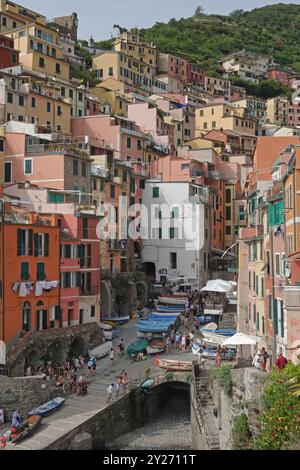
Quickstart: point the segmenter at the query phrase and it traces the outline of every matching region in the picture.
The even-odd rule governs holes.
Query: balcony
[[[97,286],[90,286],[88,287],[84,287],[80,289],[80,297],[88,297],[93,296],[100,295],[100,288]]]
[[[285,307],[288,309],[296,309],[300,312],[300,286],[286,286],[284,289],[284,295]]]
[[[120,251],[120,248],[118,240],[109,240],[108,243],[108,251],[118,251],[116,250]]]
[[[108,169],[107,169],[93,165],[91,167],[91,175],[93,176],[97,176],[101,177],[106,178],[108,177],[108,173],[109,173]]]
[[[48,143],[32,144],[27,144],[27,154],[47,154],[51,153],[55,154],[72,154],[81,157],[86,158],[90,157],[89,156],[88,152],[77,147],[72,144],[52,143]]]

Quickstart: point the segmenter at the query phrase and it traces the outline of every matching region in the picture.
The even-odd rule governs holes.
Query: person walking
[[[89,376],[91,376],[92,372],[93,364],[92,359],[89,359],[88,364],[88,368]]]
[[[113,400],[113,394],[114,388],[114,384],[111,384],[107,389],[107,398],[106,403],[107,405],[111,405],[111,404]]]
[[[180,348],[181,340],[181,334],[178,332],[177,331],[175,338],[176,349],[179,349]]]
[[[252,365],[259,370],[261,370],[262,369],[261,365],[262,367],[262,358],[260,352],[257,352],[254,357],[253,360]]]
[[[112,347],[109,354],[109,357],[110,367],[112,366],[114,358],[114,350]]]
[[[287,358],[283,356],[282,352],[278,353],[274,366],[280,370],[283,370],[288,362]]]
[[[125,354],[125,344],[123,338],[121,338],[120,344],[120,348],[121,356],[124,356]]]
[[[169,335],[166,339],[165,343],[166,345],[166,352],[167,354],[171,354],[171,343]]]
[[[175,340],[175,333],[173,329],[170,334],[171,352],[172,351],[174,350]]]
[[[216,363],[216,367],[219,368],[221,367],[222,354],[222,350],[220,345],[219,344],[217,348],[215,361]]]
[[[95,357],[94,358],[93,356],[92,361],[93,375],[95,375],[97,366],[97,361]]]
[[[117,382],[115,386],[115,399],[118,400],[120,396],[120,391],[122,379],[120,375],[117,380]]]
[[[267,364],[267,360],[269,357],[269,355],[264,347],[262,347],[260,351],[261,352],[262,364],[261,362],[262,370],[266,371]]]
[[[185,352],[186,348],[186,336],[187,335],[183,334],[181,340],[181,348],[182,352]]]

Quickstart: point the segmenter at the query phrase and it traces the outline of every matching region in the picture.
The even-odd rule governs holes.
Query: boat
[[[215,332],[210,331],[206,331],[202,333],[203,335],[206,339],[210,339],[215,341],[221,344],[225,341],[226,337],[226,336],[219,334]]]
[[[185,306],[186,300],[188,299],[184,298],[181,298],[177,296],[166,296],[162,297],[158,297],[158,302],[163,304],[172,305],[178,305]]]
[[[137,341],[133,343],[127,347],[127,354],[130,356],[135,356],[141,352],[144,352],[146,349],[148,345],[148,341],[144,339]]]
[[[61,407],[64,402],[65,402],[65,398],[59,397],[58,397],[54,399],[30,411],[29,410],[29,415],[32,416],[36,415],[43,416],[47,416],[47,415]]]
[[[130,320],[130,316],[128,314],[127,316],[111,317],[101,317],[102,322],[110,324],[112,324],[113,327],[115,323],[121,324],[125,324],[126,323]]]
[[[162,338],[161,340],[157,339],[154,339],[150,341],[148,346],[147,348],[147,352],[149,355],[153,355],[158,354],[164,352],[165,348],[165,342]]]
[[[201,356],[202,357],[211,359],[215,359],[216,355],[216,349],[212,347],[204,347],[200,345],[194,344],[192,346],[192,351],[194,355],[199,355],[200,352]],[[233,359],[236,355],[236,350],[234,349],[227,349],[224,351],[223,349],[222,354],[222,360],[229,360]]]
[[[113,336],[113,335],[112,331],[104,331],[104,337],[106,341],[111,341]]]
[[[168,306],[156,304],[156,311],[159,312],[166,313],[170,313],[174,314],[179,315],[185,311],[185,308],[184,308],[180,306]]]
[[[139,386],[144,390],[147,391],[155,384],[155,380],[153,379],[149,379],[145,381]]]
[[[175,323],[178,319],[178,317],[170,314],[166,315],[156,314],[158,313],[153,313],[148,315],[148,320],[159,321],[169,321]]]
[[[183,311],[176,309],[177,310],[172,309],[168,309],[163,307],[157,306],[155,311],[152,312],[156,314],[156,315],[163,316],[174,316],[179,317],[183,312]]]
[[[201,328],[201,332],[205,337],[207,333],[210,334],[215,334],[227,337],[228,336],[232,336],[236,334],[236,331],[237,330],[228,328],[229,329],[217,329],[213,331],[205,328]]]
[[[104,331],[108,331],[112,330],[112,325],[111,325],[107,323],[102,323],[102,321],[99,325],[101,329],[106,330]]]
[[[159,339],[163,338],[163,332],[147,332],[137,331],[136,334],[138,338],[145,338],[149,340],[148,335],[151,335],[151,339]]]
[[[38,415],[33,415],[23,421],[21,426],[17,432],[17,435],[10,441],[15,444],[25,439],[34,433],[37,429],[41,423],[42,419],[42,416]]]
[[[89,350],[89,353],[90,357],[94,357],[97,359],[99,359],[108,355],[111,350],[112,346],[112,342],[110,341],[108,341],[98,346],[91,350]]]
[[[158,367],[165,369],[168,371],[192,371],[192,362],[190,361],[183,361],[169,360],[165,360],[159,359],[158,362]]]
[[[139,325],[137,326],[137,330],[138,332],[149,333],[165,333],[169,331],[169,326],[160,324],[161,325],[151,325],[150,322],[146,322],[150,324],[146,325]]]

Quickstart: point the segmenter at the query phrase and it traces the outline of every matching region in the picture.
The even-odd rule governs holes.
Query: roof
[[[282,137],[276,136],[266,136],[262,137],[258,137],[253,159],[254,169],[257,173],[257,180],[271,180],[272,178],[271,171],[274,163],[282,152],[290,145],[300,144],[300,138],[297,136],[286,136]]]

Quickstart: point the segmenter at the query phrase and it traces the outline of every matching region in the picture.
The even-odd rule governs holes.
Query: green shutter
[[[34,256],[37,257],[38,257],[38,235],[36,232],[34,235]]]
[[[262,334],[265,335],[265,317],[262,317]]]
[[[256,305],[254,305],[254,309],[253,307],[254,312],[253,321],[255,325],[256,323]]]
[[[281,300],[280,304],[281,308],[281,337],[284,338],[284,312],[283,303]]]
[[[44,241],[44,256],[47,257],[49,256],[49,234],[45,234]]]
[[[273,310],[274,328],[274,335],[278,335],[278,310],[277,299],[274,299],[273,304]]]
[[[256,318],[257,316],[256,321],[256,328],[259,333],[260,324],[259,323],[259,313],[257,312]]]
[[[29,278],[29,263],[27,262],[22,262],[21,265],[21,280],[28,280]]]
[[[33,256],[33,231],[31,228],[29,231],[29,253],[28,251],[29,256]]]
[[[272,320],[272,297],[270,294],[268,297],[268,307],[269,319]]]
[[[44,280],[45,280],[45,264],[43,263],[37,263],[37,280],[41,281]]]
[[[268,223],[270,227],[274,226],[275,224],[275,208],[273,204],[269,204],[268,209]]]
[[[261,298],[264,298],[264,278],[261,278]]]

